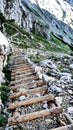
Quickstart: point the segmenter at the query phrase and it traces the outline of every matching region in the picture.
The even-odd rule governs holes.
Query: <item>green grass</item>
[[[53,35],[51,33],[50,37],[52,42],[53,41],[56,45],[57,47],[57,45],[60,46],[60,49],[65,52],[71,52],[71,50],[68,45],[64,43]]]
[[[31,61],[35,62],[33,63],[38,63],[44,59],[44,56],[36,55],[30,55],[29,57]]]

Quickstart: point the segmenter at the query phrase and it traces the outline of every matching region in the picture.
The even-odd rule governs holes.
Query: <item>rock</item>
[[[58,105],[60,106],[62,103],[62,97],[61,96],[59,97],[55,97],[55,99]]]
[[[67,90],[69,94],[73,94],[73,91],[71,90]]]
[[[69,69],[73,70],[73,64],[70,64],[69,67]]]
[[[40,64],[41,66],[46,67],[44,66],[51,68],[52,69],[56,69],[57,68],[55,64],[50,60],[47,59],[40,62]]]
[[[44,109],[47,109],[48,108],[48,104],[46,103],[44,103],[43,106]]]
[[[49,88],[54,92],[61,93],[62,91],[62,89],[54,85],[52,87],[52,84]]]
[[[45,121],[47,125],[51,125],[53,122],[54,121],[50,119],[46,119]]]
[[[14,118],[16,118],[20,116],[20,113],[18,112],[14,112],[13,115]]]
[[[25,100],[25,96],[20,96],[19,99],[21,101]]]
[[[73,113],[73,107],[68,107],[67,111],[68,109],[68,113],[71,113],[69,114]]]
[[[42,80],[43,78],[44,82],[46,82],[46,83],[55,81],[55,78],[47,76],[46,74],[42,74]]]

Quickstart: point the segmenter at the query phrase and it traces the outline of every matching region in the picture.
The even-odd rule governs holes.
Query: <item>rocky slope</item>
[[[53,1],[43,0],[44,1],[40,0],[18,0],[14,1],[2,0],[0,5],[0,9],[3,14],[4,14],[6,18],[11,19],[12,19],[19,25],[25,28],[26,30],[31,31],[31,30],[35,32],[35,33],[39,33],[48,39],[50,39],[50,33],[51,33],[66,43],[67,43],[72,46],[73,42],[73,37],[72,39],[73,31],[72,29],[73,25],[73,20],[72,15],[73,11],[72,2],[72,0],[69,4],[68,1],[61,0],[51,0]]]

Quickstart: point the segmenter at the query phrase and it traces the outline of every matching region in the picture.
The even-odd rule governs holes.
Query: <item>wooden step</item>
[[[17,72],[21,71],[21,72],[32,68],[30,67],[24,67],[24,68],[12,70],[12,73],[17,73]]]
[[[30,94],[35,93],[39,93],[46,92],[48,89],[48,87],[46,86],[42,87],[40,87],[36,88],[23,91],[14,93],[10,95],[9,99],[10,97],[10,99],[14,99],[18,97],[26,94],[28,94],[32,93]]]
[[[30,73],[26,73],[21,75],[17,75],[13,77],[11,77],[11,80],[15,80],[24,78],[24,77],[28,78],[27,77],[36,75],[36,72],[32,72]]]
[[[11,68],[12,70],[13,71],[17,69],[17,70],[22,69],[27,67],[31,67],[31,65],[29,64],[24,64],[19,66],[17,66],[19,67],[15,66]]]
[[[26,121],[30,121],[30,120],[37,119],[37,118],[42,118],[47,116],[53,116],[54,114],[58,114],[63,112],[63,109],[61,107],[56,107],[56,108],[46,109],[46,110],[41,110],[41,111],[33,112],[34,113],[26,114],[26,115],[21,115],[21,116],[19,116],[18,118],[15,119],[15,118],[11,117],[8,119],[8,125],[16,125],[16,124],[19,124],[19,123],[26,122]],[[62,128],[61,130],[63,130]],[[73,130],[72,128],[71,130]],[[73,128],[73,127],[72,127]]]
[[[51,129],[54,130],[73,130],[73,124],[69,125],[67,125],[62,127]]]
[[[18,107],[20,107],[33,104],[36,103],[46,101],[53,101],[54,99],[54,95],[50,94],[48,95],[42,96],[38,98],[34,98],[27,100],[24,101],[11,103],[9,106],[9,109],[12,110]]]
[[[38,80],[38,77],[36,76],[30,76],[32,77],[28,77],[23,79],[12,81],[11,80],[10,85],[14,84],[18,84],[22,82],[25,82],[31,80]]]
[[[20,72],[22,71],[15,73],[11,73],[11,76],[14,76],[24,74],[30,72],[35,72],[34,69],[32,69],[32,68],[27,70]]]
[[[14,91],[15,90],[19,88],[25,88],[30,86],[30,87],[35,84],[37,85],[35,86],[39,86],[43,85],[43,80],[37,80],[39,81],[35,81],[26,83],[13,86],[10,87],[10,89]]]

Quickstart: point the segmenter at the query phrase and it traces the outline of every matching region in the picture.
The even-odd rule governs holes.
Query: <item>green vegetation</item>
[[[5,30],[6,32],[8,37],[12,39],[11,42],[17,46],[24,49],[25,47],[25,49],[30,48],[38,49],[39,47],[39,50],[47,51],[46,50],[61,52],[67,52],[65,53],[71,52],[71,51],[68,45],[64,44],[62,41],[57,38],[52,34],[50,36],[51,41],[48,42],[44,37],[39,34],[37,34],[31,33],[34,32],[32,29],[32,32],[27,32],[26,30],[21,27],[16,25],[14,21],[15,20],[6,20],[2,14],[0,14],[0,19],[2,22],[3,23],[4,23]],[[2,25],[0,29],[1,29],[2,31],[3,27]],[[32,37],[34,38],[31,38]]]
[[[38,63],[44,59],[44,56],[36,55],[30,55],[29,58],[30,58],[32,62],[37,63]]]
[[[50,36],[51,37],[51,41],[52,41],[61,48],[59,49],[63,51],[66,52],[70,52],[71,51],[68,45],[64,43],[53,35],[52,33]]]
[[[7,121],[6,117],[2,114],[0,114],[0,126],[3,126],[4,128],[4,126],[7,122]]]
[[[7,85],[3,84],[0,86],[0,89],[1,95],[0,95],[3,103],[6,103],[8,99],[7,93],[9,92],[9,87]]]

